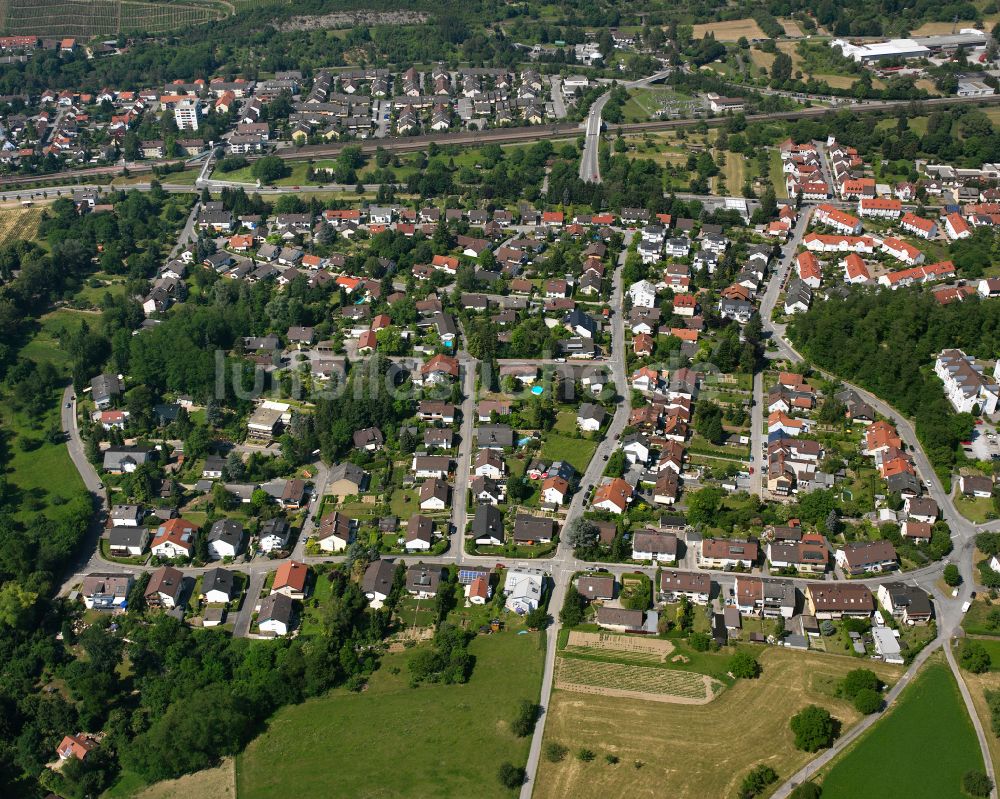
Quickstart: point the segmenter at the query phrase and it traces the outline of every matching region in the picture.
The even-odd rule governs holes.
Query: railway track
[[[396,139],[377,139],[351,140],[335,144],[313,145],[277,150],[274,155],[290,161],[335,157],[346,147],[359,147],[362,153],[370,154],[380,148],[390,152],[409,152],[422,150],[432,143],[442,146],[481,145],[485,143],[511,143],[566,139],[584,135],[584,129],[576,123],[566,124],[425,135]],[[948,107],[958,105],[991,105],[1000,103],[1000,94],[986,97],[949,97],[912,101],[868,101],[830,107],[818,106],[791,111],[746,115],[747,122],[759,122],[817,118],[828,114],[846,111],[857,114],[879,113],[907,107],[916,102],[921,108]],[[0,188],[29,184],[58,183],[122,174],[122,167],[116,165],[77,170],[42,176],[0,176]],[[690,127],[704,123],[711,127],[725,124],[727,116],[709,118],[662,120],[609,126],[624,134],[662,131]],[[163,166],[173,161],[153,161],[127,165],[130,173],[147,173],[157,166]]]

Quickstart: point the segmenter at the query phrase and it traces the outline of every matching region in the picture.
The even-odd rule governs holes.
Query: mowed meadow
[[[406,664],[408,651],[386,656],[364,692],[354,694],[344,689],[278,712],[263,733],[237,759],[237,792],[240,799],[275,799],[339,796],[355,799],[409,799],[413,797],[467,797],[504,799],[513,795],[496,780],[498,764],[508,761],[521,766],[526,762],[530,738],[516,738],[508,728],[520,699],[538,700],[544,653],[544,636],[539,633],[523,634],[504,633],[476,638],[469,647],[477,662],[467,685],[424,685],[411,689]]]
[[[534,794],[537,799],[604,799],[626,795],[632,799],[705,799],[726,799],[735,795],[742,778],[755,765],[766,762],[784,779],[813,757],[795,749],[788,719],[808,704],[825,706],[848,729],[861,718],[851,704],[835,696],[836,683],[850,670],[860,667],[873,668],[885,682],[894,682],[902,672],[901,668],[852,658],[768,648],[758,653],[763,672],[758,680],[739,680],[707,704],[676,704],[555,690],[545,730],[545,743],[556,742],[568,748],[569,755],[557,764],[542,758]],[[574,754],[583,747],[597,754],[591,762],[580,761]],[[619,758],[617,763],[608,763],[605,754]]]

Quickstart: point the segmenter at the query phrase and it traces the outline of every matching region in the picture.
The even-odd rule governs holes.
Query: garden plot
[[[568,691],[643,699],[652,701],[682,704],[705,704],[713,700],[723,688],[722,684],[708,676],[689,672],[633,664],[613,663],[569,657],[561,657],[557,660],[556,687]]]
[[[668,657],[675,647],[670,641],[617,635],[606,633],[593,633],[577,631],[571,631],[564,652],[586,656],[607,657],[630,663],[665,663]]]

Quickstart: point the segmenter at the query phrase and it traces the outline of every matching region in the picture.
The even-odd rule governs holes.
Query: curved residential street
[[[975,587],[974,552],[974,536],[981,530],[1000,529],[1000,520],[977,526],[958,513],[951,496],[945,490],[920,444],[911,421],[887,403],[864,389],[818,369],[826,378],[836,380],[855,391],[879,413],[893,423],[912,456],[929,495],[935,500],[951,530],[954,549],[951,555],[941,562],[893,577],[915,583],[934,596],[938,636],[915,659],[902,678],[886,696],[887,712],[932,650],[943,647],[978,737],[987,774],[995,782],[994,768],[981,724],[961,673],[951,652],[950,639],[961,635],[962,605],[970,599]],[[785,337],[785,325],[774,323],[771,318],[780,292],[788,279],[797,246],[805,232],[808,213],[802,213],[786,253],[772,275],[762,300],[760,313],[764,329],[776,346],[776,352],[769,352],[767,357],[782,358],[798,364],[805,360]],[[795,785],[808,779],[880,718],[881,713],[866,718],[832,747],[787,780],[773,795],[778,799],[787,796]],[[944,596],[936,585],[946,563],[955,562],[963,578],[956,596]],[[754,430],[762,429],[762,402],[755,405]],[[995,787],[992,796],[998,796]]]
[[[920,475],[951,528],[955,549],[946,561],[908,572],[885,575],[863,581],[873,587],[883,582],[901,580],[918,585],[934,596],[938,627],[938,638],[920,654],[886,698],[889,708],[928,656],[961,632],[962,604],[969,599],[976,583],[973,565],[974,537],[979,530],[1000,530],[1000,520],[978,527],[961,516],[940,482],[918,442],[912,423],[889,405],[858,386],[851,386],[881,414],[892,421],[913,457]],[[599,364],[610,367],[619,400],[605,437],[601,440],[567,508],[566,525],[584,513],[589,488],[599,484],[606,460],[614,451],[630,416],[630,394],[625,367],[625,323],[623,312],[622,268],[634,231],[626,229],[624,247],[612,276],[611,354]],[[77,421],[77,410],[72,388],[65,389],[61,417],[69,454],[94,502],[95,514],[86,538],[69,569],[60,593],[65,594],[89,572],[114,571],[136,573],[148,571],[150,567],[125,565],[103,559],[99,542],[108,510],[106,493],[95,469],[87,460]],[[574,573],[592,564],[575,559],[571,547],[561,541],[551,559],[531,563],[548,571],[552,624],[546,632],[546,647],[540,701],[542,712],[531,741],[522,798],[530,798],[536,778],[552,690],[560,612],[565,591]],[[803,359],[785,337],[785,328],[770,319],[791,267],[793,255],[806,230],[808,213],[803,213],[781,258],[767,281],[760,308],[764,329],[775,346],[767,355],[801,363]],[[465,351],[458,351],[463,377],[461,441],[453,497],[464,498],[469,481],[473,451],[476,381],[479,362]],[[278,562],[261,556],[229,566],[249,576],[249,593],[235,619],[235,635],[248,635],[257,597],[268,574]],[[451,546],[443,556],[415,556],[429,564],[496,563],[496,556],[472,556],[464,553],[464,533],[469,519],[464,499],[456,499],[452,508]],[[320,496],[324,494],[330,470],[321,463],[314,464],[316,492],[292,556],[307,563],[339,562],[343,556],[316,557],[305,555],[305,541],[312,530]],[[806,766],[779,788],[776,797],[788,796],[794,784],[808,778],[879,719],[874,715],[850,732],[829,751]],[[598,176],[597,159],[603,94],[592,109],[588,121],[588,137],[580,172]],[[763,438],[763,379],[759,372],[754,379],[753,395],[752,452],[758,455]],[[944,596],[937,585],[945,562],[957,563],[964,579],[956,597]],[[959,681],[983,750],[988,772],[993,775],[984,733],[950,651],[947,658]],[[655,578],[656,568],[607,563],[608,572],[640,571]],[[178,241],[178,248],[193,238],[193,211]],[[732,576],[713,571],[713,579],[727,587],[732,584]],[[750,487],[759,493],[762,489],[761,468],[757,468]],[[184,568],[182,573],[195,576],[211,566]],[[596,134],[589,136],[591,124]],[[725,201],[719,197],[703,199]]]

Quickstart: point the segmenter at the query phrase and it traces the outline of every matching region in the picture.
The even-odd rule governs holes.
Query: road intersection
[[[942,647],[948,650],[952,638],[961,635],[962,604],[970,598],[976,580],[973,565],[974,537],[980,529],[1000,529],[1000,522],[977,527],[960,515],[922,450],[911,422],[889,405],[858,386],[852,387],[881,414],[892,421],[912,454],[920,475],[952,530],[955,549],[950,560],[958,565],[964,580],[955,597],[943,595],[938,583],[944,563],[938,563],[913,571],[863,581],[872,586],[890,580],[904,580],[921,586],[935,597],[939,635],[914,662],[886,700],[890,705],[930,652]],[[609,427],[567,508],[564,525],[568,525],[584,513],[588,487],[600,484],[605,460],[615,450],[630,413],[630,395],[625,368],[625,334],[622,279],[625,256],[634,231],[625,231],[625,246],[612,276],[611,356],[600,364],[609,367],[620,399]],[[100,539],[108,510],[106,492],[94,467],[87,460],[77,421],[77,410],[72,388],[66,388],[61,413],[69,454],[95,504],[94,519],[60,593],[66,593],[89,572],[114,570],[138,573],[148,569],[106,560],[101,554]],[[426,563],[455,564],[467,563],[494,564],[496,556],[469,555],[463,550],[468,517],[465,498],[470,476],[474,431],[476,378],[480,363],[464,350],[458,353],[463,376],[461,444],[455,481],[450,549],[445,555],[418,557]],[[551,559],[533,562],[549,572],[549,610],[553,619],[547,638],[541,697],[543,712],[532,738],[522,799],[530,797],[536,775],[553,681],[560,610],[566,588],[574,573],[594,565],[577,559],[567,543],[559,543]],[[796,363],[804,360],[787,339],[785,327],[770,318],[792,268],[795,250],[805,232],[808,214],[802,214],[782,255],[768,279],[760,307],[764,331],[774,345],[768,354]],[[236,621],[235,635],[248,635],[257,597],[275,561],[259,556],[248,561],[234,563],[231,567],[248,575],[250,590]],[[328,468],[317,462],[314,499],[292,556],[309,563],[338,562],[343,556],[321,557],[305,555],[305,544],[327,482]],[[757,458],[763,438],[763,386],[760,372],[754,376],[752,452]],[[792,777],[774,796],[787,796],[793,784],[808,778],[824,761],[821,757]],[[984,750],[984,760],[992,777],[992,770],[983,732],[966,691],[962,691]],[[654,578],[656,569],[608,563],[609,572],[641,571]],[[177,244],[179,248],[194,238],[193,211]],[[860,727],[836,745],[827,757],[833,757],[861,732]],[[751,485],[758,492],[763,490],[762,463],[758,463]],[[713,572],[713,578],[726,588],[732,583],[732,577]],[[196,575],[213,566],[182,568],[185,574]],[[599,135],[600,108],[595,115]],[[861,723],[867,728],[877,716]],[[949,663],[955,666],[949,650]]]

